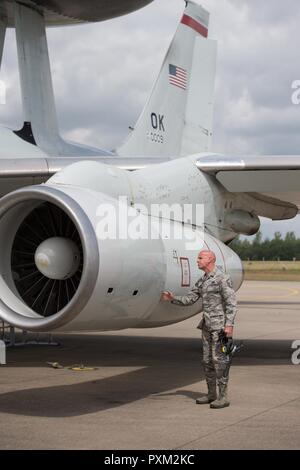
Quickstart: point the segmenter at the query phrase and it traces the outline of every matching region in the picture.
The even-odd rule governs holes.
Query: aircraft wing
[[[218,181],[229,191],[235,193],[257,193],[293,204],[300,210],[300,156],[294,155],[290,156],[286,155],[262,156],[248,156],[236,157],[217,155],[206,155],[197,159],[196,164],[199,169],[204,172],[215,176]]]

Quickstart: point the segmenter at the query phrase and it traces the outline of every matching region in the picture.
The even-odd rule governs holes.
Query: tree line
[[[294,232],[288,232],[283,239],[280,232],[276,232],[273,239],[266,238],[264,241],[261,232],[258,232],[252,241],[238,237],[231,242],[229,246],[239,255],[241,259],[245,261],[249,260],[254,261],[258,261],[262,260],[267,261],[275,261],[279,260],[286,261],[300,260],[300,239],[296,237]]]

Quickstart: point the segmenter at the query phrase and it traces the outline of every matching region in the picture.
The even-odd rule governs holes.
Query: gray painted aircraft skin
[[[150,97],[134,129],[114,153],[64,141],[59,134],[45,29],[49,22],[48,7],[67,17],[74,15],[76,21],[96,21],[100,19],[98,7],[102,5],[103,16],[123,13],[137,7],[137,2],[72,2],[41,1],[10,4],[16,31],[24,120],[24,127],[19,130],[0,128],[0,225],[0,317],[8,323],[32,331],[70,330],[75,331],[157,327],[181,321],[201,311],[201,300],[191,307],[180,307],[160,301],[161,292],[168,289],[178,295],[185,295],[201,275],[196,267],[196,257],[201,246],[215,251],[218,266],[231,275],[235,290],[239,288],[243,280],[242,260],[226,245],[239,234],[252,235],[260,228],[259,216],[280,220],[295,218],[300,206],[299,179],[300,157],[238,156],[218,155],[211,153],[214,87],[216,67],[216,42],[208,38],[209,13],[193,1],[188,1]],[[140,237],[120,236],[120,228],[134,221]],[[114,230],[103,238],[103,207],[110,208],[104,223],[115,221]],[[3,17],[0,21],[0,61],[2,56],[6,28],[10,23]],[[188,215],[183,211],[186,207],[192,208]],[[150,2],[138,2],[139,6]]]

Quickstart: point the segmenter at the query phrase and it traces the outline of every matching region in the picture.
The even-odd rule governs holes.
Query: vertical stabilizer
[[[174,158],[198,152],[209,151],[212,137],[212,115],[214,84],[216,69],[216,42],[208,39],[209,13],[199,5],[191,1],[187,1],[187,5],[175,35],[163,63],[161,70],[150,97],[134,129],[125,142],[117,151],[118,155],[141,156],[168,156]]]
[[[205,41],[200,38],[196,38],[193,57],[192,70],[187,101],[181,145],[181,155],[187,155],[199,152],[205,152],[210,151],[212,140],[213,109],[214,101],[214,89],[216,70],[216,65],[217,45],[216,41],[208,40]]]

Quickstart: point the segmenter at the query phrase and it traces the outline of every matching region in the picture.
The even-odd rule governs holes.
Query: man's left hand
[[[227,337],[233,337],[233,327],[231,326],[226,326],[224,329],[224,331]]]

